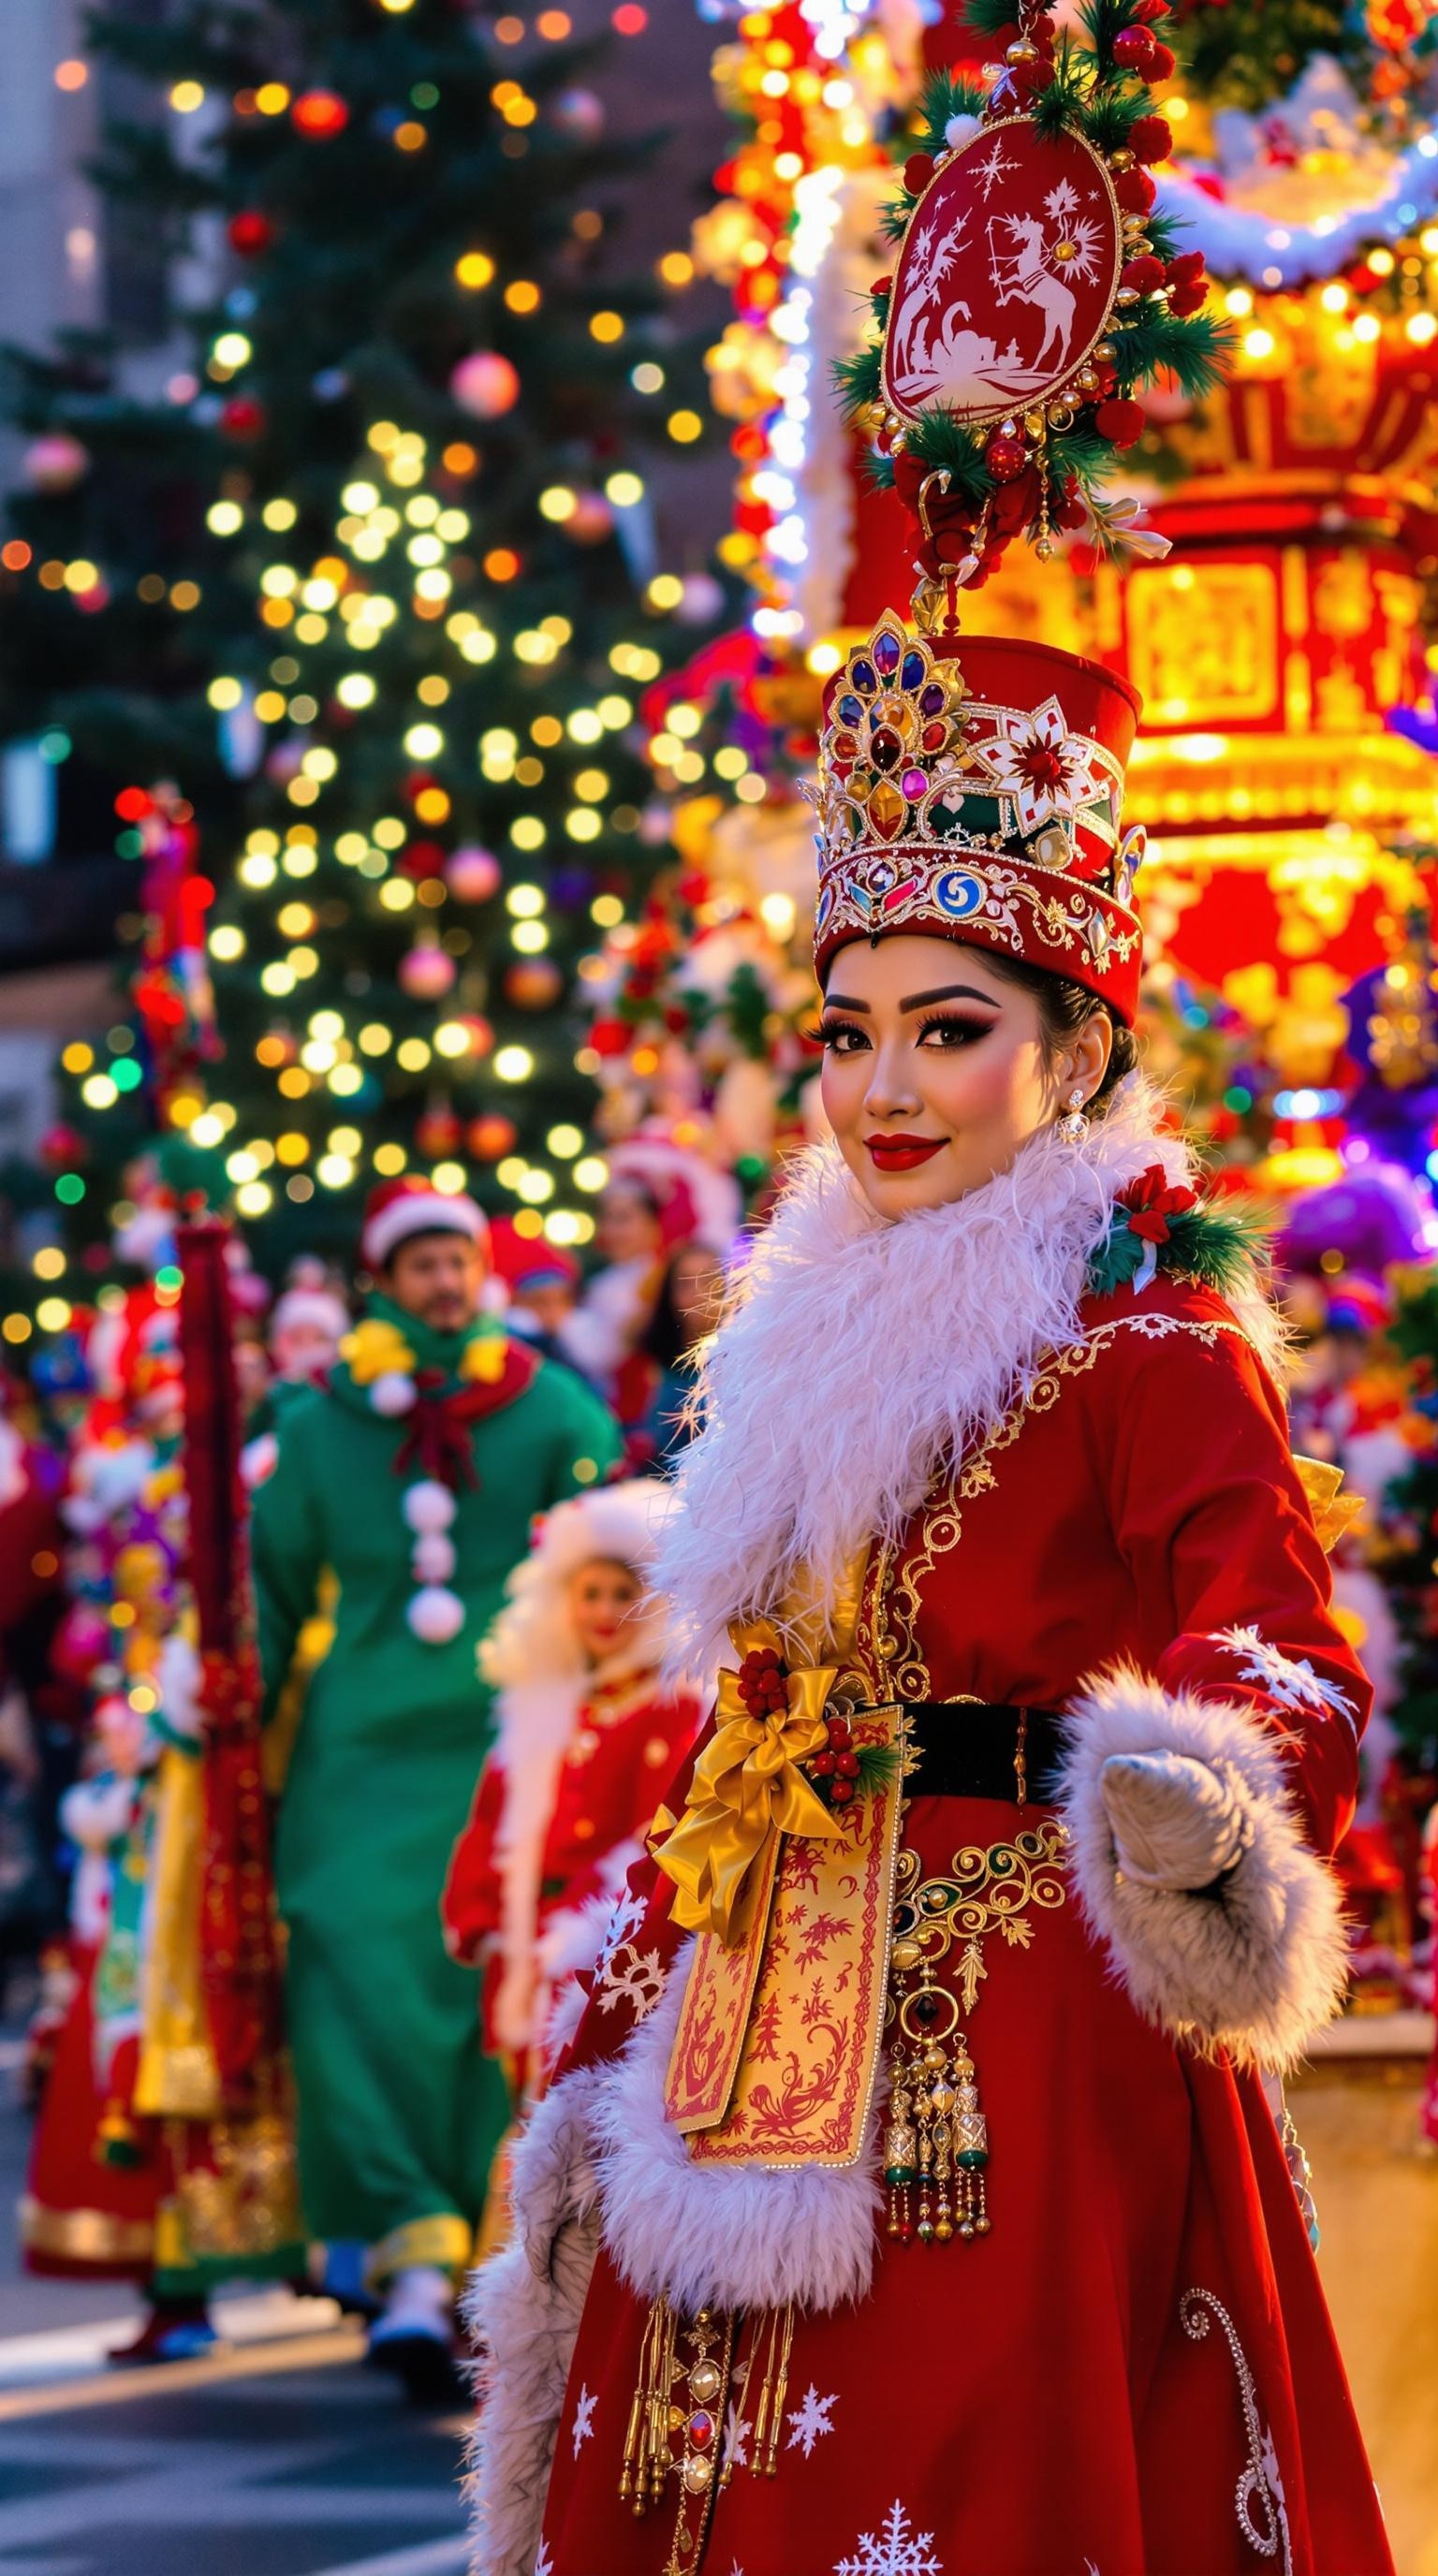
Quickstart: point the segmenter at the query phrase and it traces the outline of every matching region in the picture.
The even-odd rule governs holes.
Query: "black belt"
[[[913,1728],[908,1740],[918,1763],[907,1784],[909,1796],[986,1798],[1016,1804],[1051,1805],[1056,1799],[1064,1746],[1061,1720],[1050,1710],[962,1700],[954,1702],[917,1702],[905,1707]]]

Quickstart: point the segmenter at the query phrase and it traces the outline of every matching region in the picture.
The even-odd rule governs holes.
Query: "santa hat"
[[[487,1219],[476,1202],[466,1194],[445,1194],[419,1174],[405,1174],[377,1185],[367,1199],[361,1238],[361,1256],[366,1268],[378,1271],[402,1242],[420,1232],[440,1230],[459,1232],[483,1247],[488,1242]]]
[[[269,1321],[270,1340],[287,1331],[307,1328],[333,1337],[337,1341],[348,1329],[350,1317],[342,1297],[328,1287],[300,1285],[284,1290],[276,1303]]]
[[[565,1247],[552,1243],[546,1236],[520,1233],[513,1219],[501,1215],[490,1228],[491,1261],[495,1275],[516,1298],[537,1287],[553,1285],[578,1286],[582,1275],[579,1263]]]

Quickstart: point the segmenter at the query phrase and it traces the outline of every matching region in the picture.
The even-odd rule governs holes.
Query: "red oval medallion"
[[[938,408],[972,424],[998,420],[1042,401],[1070,384],[1109,324],[1123,253],[1120,213],[1107,167],[1087,142],[1073,133],[1044,141],[1027,118],[1013,118],[981,129],[940,166],[915,207],[894,274],[883,354],[883,387],[890,408],[908,418]]]

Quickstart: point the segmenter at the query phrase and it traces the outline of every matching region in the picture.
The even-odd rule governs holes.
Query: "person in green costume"
[[[526,1553],[533,1516],[604,1479],[620,1453],[619,1434],[602,1402],[569,1371],[546,1364],[477,1310],[488,1263],[485,1221],[476,1203],[408,1175],[373,1192],[362,1231],[362,1261],[377,1286],[326,1385],[285,1408],[274,1470],[254,1495],[253,1556],[267,1709],[273,1712],[324,1576],[335,1591],[333,1643],[311,1677],[280,1805],[275,1856],[279,1907],[288,1932],[287,2003],[296,2082],[301,2186],[309,2228],[323,2239],[362,2241],[383,2308],[371,2332],[371,2356],[419,2393],[447,2394],[452,2374],[453,2288],[469,2261],[507,2108],[501,2068],[481,2053],[472,1978],[446,1955],[438,1910],[448,1862],[493,1733],[489,1694],[477,1677],[476,1646],[502,1604],[506,1577]]]

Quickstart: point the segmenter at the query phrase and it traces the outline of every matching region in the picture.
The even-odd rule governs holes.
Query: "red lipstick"
[[[870,1136],[865,1142],[872,1159],[881,1172],[899,1172],[914,1169],[925,1163],[941,1150],[946,1140],[899,1134]]]

